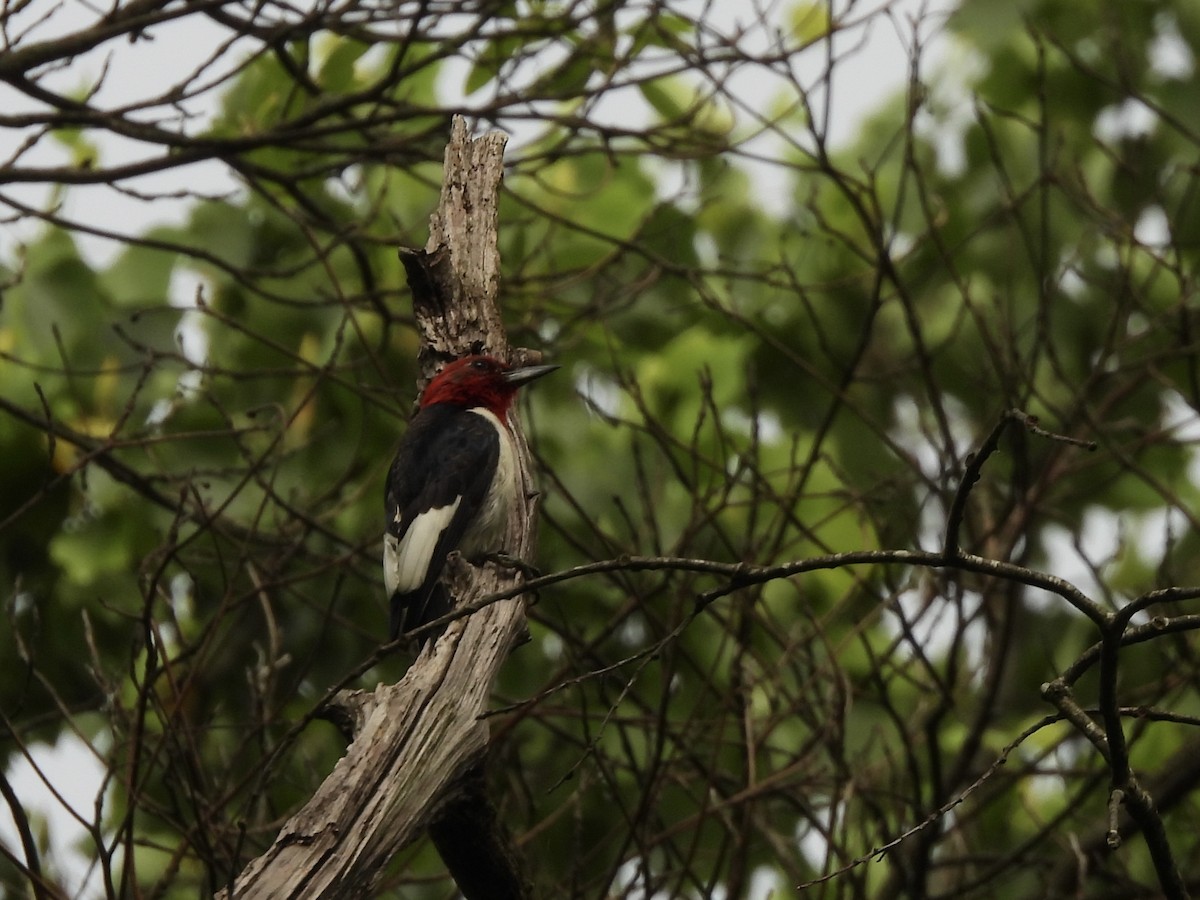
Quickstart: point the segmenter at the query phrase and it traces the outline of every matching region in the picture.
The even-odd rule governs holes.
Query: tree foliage
[[[763,896],[805,885],[817,896],[1180,896],[1200,879],[1200,780],[1196,449],[1200,387],[1195,333],[1200,12],[1185,4],[962,1],[952,12],[800,2],[757,11],[682,0],[260,4],[128,2],[75,24],[53,3],[12,4],[3,10],[0,201],[13,234],[0,266],[0,577],[9,627],[0,641],[6,768],[68,742],[105,771],[92,805],[76,809],[94,895],[197,896],[221,889],[314,791],[345,748],[313,715],[334,689],[397,679],[412,654],[377,652],[386,619],[378,568],[383,477],[415,392],[417,341],[396,247],[423,245],[451,115],[512,131],[501,211],[502,300],[513,344],[541,349],[565,371],[537,386],[523,411],[545,493],[530,639],[502,670],[492,720],[492,791],[545,896]],[[1,878],[12,892],[69,896],[66,860],[21,782],[9,777]],[[869,31],[898,34],[910,53],[906,80],[849,142],[832,142],[828,118]],[[446,896],[449,882],[432,847],[421,841],[396,860],[386,882],[394,896]],[[179,79],[118,81],[121,64],[192,33],[204,51]],[[114,201],[179,215],[147,229],[106,212]]]

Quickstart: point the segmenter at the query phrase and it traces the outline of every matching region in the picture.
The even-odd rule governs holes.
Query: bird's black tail
[[[390,640],[395,640],[403,634],[409,633],[449,613],[453,607],[448,590],[439,582],[435,582],[423,597],[420,590],[402,594],[398,593],[393,595],[390,602],[390,623],[389,630]],[[422,636],[419,640],[419,647],[445,633],[443,628]]]

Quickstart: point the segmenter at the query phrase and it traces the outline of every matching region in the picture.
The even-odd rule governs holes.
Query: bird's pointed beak
[[[539,365],[515,368],[504,373],[503,377],[506,382],[514,387],[526,384],[558,369],[559,365]]]

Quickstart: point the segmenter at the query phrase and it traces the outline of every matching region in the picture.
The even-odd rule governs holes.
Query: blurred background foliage
[[[100,101],[104,76],[72,71],[70,37],[41,37],[31,5],[2,13],[13,47],[0,75],[18,102],[0,121],[12,148],[0,173],[0,204],[15,235],[0,261],[0,582],[8,626],[0,640],[6,765],[70,739],[100,772],[70,851],[55,844],[45,809],[8,800],[27,824],[46,895],[197,897],[221,888],[315,789],[344,749],[332,727],[308,721],[326,690],[399,677],[405,656],[355,674],[385,634],[379,566],[382,481],[415,396],[417,346],[397,246],[423,246],[451,114],[512,131],[500,208],[503,308],[513,344],[541,349],[564,370],[530,392],[523,409],[545,492],[538,567],[547,572],[631,554],[768,565],[848,550],[938,548],[966,458],[1011,407],[1097,451],[1012,429],[971,495],[961,539],[966,550],[1066,577],[1111,609],[1157,587],[1197,584],[1197,268],[1200,8],[1157,0],[1107,4],[966,0],[953,9],[797,3],[734,11],[720,3],[529,1],[468,4],[221,4],[112,13],[73,32],[113,58],[199,19],[217,30],[204,64],[180,84],[142,84],[124,106]],[[1058,598],[1008,581],[894,566],[844,566],[742,590],[696,613],[696,596],[718,585],[692,572],[618,570],[545,588],[530,608],[532,641],[514,654],[497,686],[493,778],[498,799],[544,896],[782,896],[827,874],[813,896],[1154,896],[1158,880],[1137,836],[1108,852],[1105,761],[1067,724],[1038,723],[1053,710],[1038,693],[1096,640],[1095,628]],[[1200,881],[1198,699],[1192,602],[1152,608],[1175,626],[1121,654],[1121,690],[1134,764],[1159,802],[1184,877]],[[831,142],[825,110],[870,28],[893,31],[910,50],[910,72],[850,141]],[[453,890],[432,848],[422,841],[394,863],[386,896],[445,897]],[[138,227],[94,201],[102,184],[183,210],[175,223]],[[12,896],[31,895],[31,852],[10,828],[0,877]],[[215,190],[189,180],[198,160],[218,165],[234,187]],[[140,142],[137,171],[106,146],[115,137]],[[932,823],[868,864],[871,852],[925,821]],[[175,174],[175,188],[142,187],[143,173]],[[1095,676],[1083,676],[1079,702],[1095,705]],[[37,156],[51,143],[65,156],[60,166]],[[35,204],[20,187],[51,186]]]

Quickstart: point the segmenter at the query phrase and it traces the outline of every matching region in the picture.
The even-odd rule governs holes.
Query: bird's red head
[[[451,362],[436,375],[423,392],[420,403],[421,408],[437,404],[446,404],[469,408],[482,407],[488,409],[503,421],[519,387],[559,368],[555,365],[512,367],[492,357],[484,355],[472,355]]]

